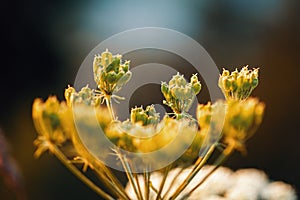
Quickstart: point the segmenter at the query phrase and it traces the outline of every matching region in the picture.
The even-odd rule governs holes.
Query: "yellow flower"
[[[245,101],[241,101],[233,100],[228,102],[224,128],[223,127],[224,142],[229,145],[233,148],[241,151],[245,151],[244,143],[248,139],[254,134],[256,130],[262,122],[265,106],[262,102],[255,98],[249,98]]]
[[[227,100],[231,99],[242,100],[248,98],[255,87],[257,87],[258,83],[258,68],[252,70],[248,70],[248,66],[242,68],[240,72],[236,70],[230,73],[228,70],[223,69],[223,71],[222,75],[220,75],[218,84],[225,96]]]
[[[63,144],[67,140],[71,138],[71,133],[69,129],[70,127],[63,124],[72,121],[72,115],[68,107],[64,102],[60,103],[55,96],[50,96],[45,103],[40,99],[35,99],[33,104],[32,113],[35,126],[40,136],[34,141],[34,144],[39,147],[35,153],[35,156],[38,157],[45,151],[49,149],[51,152],[51,143],[59,146]]]
[[[196,95],[200,92],[201,88],[201,85],[196,74],[194,74],[191,78],[189,83],[187,82],[183,76],[178,74],[172,77],[168,84],[166,82],[162,82],[161,86],[161,90],[165,98],[164,104],[169,105],[167,106],[171,107],[175,114],[187,113],[195,99]]]

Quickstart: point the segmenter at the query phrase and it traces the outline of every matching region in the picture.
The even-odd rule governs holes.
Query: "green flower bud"
[[[201,84],[198,82],[197,82],[193,84],[192,87],[195,94],[196,96],[201,90]]]
[[[226,78],[222,79],[224,89],[227,91],[229,91],[230,90],[232,86],[232,82],[230,81]]]
[[[163,94],[166,98],[169,96],[169,88],[166,82],[162,82],[161,85],[161,90]]]
[[[230,72],[227,70],[223,68],[222,76],[225,77],[230,75]]]
[[[244,82],[244,78],[243,75],[239,75],[237,78],[236,82],[238,87],[242,87]]]
[[[123,72],[119,73],[119,76],[116,84],[117,84],[116,92],[124,85],[129,81],[132,75],[133,74],[129,71],[124,74]]]
[[[108,82],[110,84],[112,84],[116,82],[117,80],[117,75],[114,71],[110,71],[112,72],[107,73],[106,80],[105,78],[106,82]]]
[[[108,65],[112,63],[112,59],[113,59],[112,53],[108,51],[108,49],[106,49],[106,51],[101,54],[101,64],[103,67],[107,67]]]
[[[110,63],[109,64],[105,69],[106,72],[114,71],[116,74],[119,70],[118,71],[120,64],[120,59],[116,58],[113,58],[113,61]]]

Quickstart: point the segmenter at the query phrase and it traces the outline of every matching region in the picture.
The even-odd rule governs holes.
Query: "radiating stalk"
[[[142,196],[141,195],[140,193],[139,195],[138,187],[135,182],[134,179],[134,177],[131,169],[126,157],[124,159],[123,156],[119,153],[117,153],[124,168],[128,179],[130,182],[133,188],[135,193],[138,200],[143,200]]]
[[[69,162],[69,161],[61,151],[54,145],[52,145],[51,148],[51,152],[55,154],[55,155],[68,169],[84,183],[88,186],[98,194],[106,200],[113,200],[115,199],[101,189],[86,177],[79,169]]]
[[[170,164],[170,165],[166,167],[163,178],[161,182],[159,190],[157,195],[156,200],[159,200],[160,197],[165,183],[167,177],[170,170],[172,166],[172,164]]]
[[[175,192],[170,198],[170,200],[174,200],[188,185],[196,175],[199,171],[204,165],[213,152],[215,148],[215,144],[213,144],[205,155],[201,161],[195,169],[196,170],[192,170],[188,176],[182,183]]]
[[[225,152],[225,149],[222,153],[214,163],[214,166],[212,170],[207,174],[206,175],[196,186],[191,189],[191,191],[186,194],[182,199],[186,199],[199,187],[206,181],[208,177],[219,168],[226,160],[230,155],[232,152],[232,150],[228,150],[228,148]]]
[[[148,170],[147,168],[144,172],[144,176],[145,192],[145,199],[148,200],[149,200],[150,190],[150,176],[151,176],[149,171]]]
[[[178,172],[178,174],[177,172],[174,178],[170,184],[169,187],[166,192],[162,198],[162,199],[166,199],[164,198],[167,197],[167,195],[170,191],[172,187],[175,183],[179,176],[182,172],[184,169],[185,168],[181,168]]]

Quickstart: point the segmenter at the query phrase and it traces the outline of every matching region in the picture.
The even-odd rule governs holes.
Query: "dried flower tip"
[[[187,113],[195,99],[196,95],[200,92],[201,88],[201,85],[196,74],[194,74],[191,78],[189,83],[187,82],[183,76],[178,73],[176,75],[172,77],[168,84],[166,82],[162,82],[161,86],[161,90],[165,98],[164,104],[165,104],[172,108],[173,111],[177,114],[183,113]]]
[[[237,69],[231,73],[227,70],[223,69],[223,72],[219,79],[219,86],[224,94],[227,100],[232,99],[242,100],[248,98],[255,87],[257,87],[258,83],[258,68],[252,70],[248,70],[248,66],[243,67],[239,73]]]
[[[94,79],[97,85],[101,92],[105,95],[111,95],[115,92],[119,91],[123,85],[124,85],[129,81],[131,77],[131,73],[129,70],[129,66],[130,62],[126,61],[122,65],[122,56],[120,55],[114,55],[106,49],[107,50],[100,55],[96,55],[94,59],[93,66],[94,75]]]
[[[145,126],[146,125],[152,124],[156,124],[159,123],[160,119],[159,113],[157,113],[154,107],[154,105],[150,105],[149,107],[148,105],[144,111],[143,106],[139,107],[132,108],[131,113],[131,122],[134,123],[140,123]]]

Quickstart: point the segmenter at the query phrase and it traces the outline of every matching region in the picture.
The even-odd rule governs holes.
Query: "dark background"
[[[34,148],[32,142],[36,136],[31,117],[31,107],[33,100],[37,97],[47,98],[51,94],[55,94],[62,100],[64,88],[73,83],[78,69],[85,56],[99,43],[112,35],[128,29],[149,26],[165,27],[179,31],[195,39],[206,49],[220,69],[224,67],[233,69],[247,64],[252,67],[260,67],[260,84],[253,94],[266,103],[266,112],[264,120],[256,135],[247,144],[248,153],[245,157],[236,152],[226,164],[233,169],[251,167],[263,169],[272,180],[281,180],[291,184],[300,190],[299,131],[300,63],[300,5],[300,1],[261,0],[221,1],[214,0],[190,1],[70,1],[63,1],[10,1],[1,3],[1,25],[0,124],[11,146],[10,150],[18,163],[23,175],[28,199],[99,199],[95,194],[78,180],[52,155],[46,154],[36,161],[33,157]],[[0,179],[0,199],[13,199],[13,195]]]

